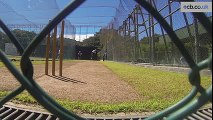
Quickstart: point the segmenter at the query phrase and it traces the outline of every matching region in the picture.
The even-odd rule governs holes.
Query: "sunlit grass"
[[[40,65],[45,64],[45,58],[40,58],[33,57],[29,58],[33,61],[31,61],[33,65]],[[13,64],[18,67],[20,66],[20,61],[21,57],[19,56],[7,56],[10,60],[13,59],[17,60],[16,61],[12,61]],[[63,60],[65,62],[80,62],[77,60],[65,60],[67,59]],[[0,68],[3,67],[4,67],[3,61],[2,63],[0,60]],[[56,61],[57,65],[59,62],[57,59]],[[51,59],[49,59],[49,63],[51,63]]]
[[[174,101],[179,100],[189,93],[192,87],[188,81],[188,75],[186,74],[171,72],[169,72],[157,70],[146,68],[130,65],[120,63],[112,62],[104,62],[102,63],[106,66],[116,74],[123,80],[127,82],[140,93],[141,96],[143,96],[149,100],[154,100],[152,99],[160,100],[165,101],[163,100]],[[211,84],[211,77],[202,76],[202,85],[208,88]]]
[[[0,60],[0,68],[4,66],[2,62]]]
[[[45,61],[32,61],[32,64],[35,65],[40,65],[45,64]],[[13,64],[17,67],[21,66],[20,65],[20,61],[12,61]],[[1,63],[0,61],[0,68],[5,66],[2,61]]]
[[[94,114],[103,113],[110,114],[122,112],[128,113],[131,112],[147,112],[159,110],[163,109],[163,106],[167,105],[165,106],[171,105],[171,102],[170,104],[166,103],[167,102],[162,103],[158,101],[153,100],[141,102],[139,101],[126,102],[122,103],[110,104],[86,102],[78,101],[60,100],[56,100],[58,103],[70,111],[78,113],[85,113]],[[23,92],[23,93],[15,97],[12,101],[20,103],[30,105],[28,104],[39,105],[39,103],[31,96],[26,92]],[[2,98],[10,93],[7,91],[0,91],[0,98]],[[159,107],[156,107],[157,106]]]
[[[88,113],[92,114],[101,113],[116,113],[123,112],[127,113],[132,112],[154,112],[162,110],[176,103],[189,93],[192,87],[188,81],[188,75],[179,73],[169,72],[145,68],[121,63],[111,62],[102,62],[105,66],[117,75],[124,81],[126,82],[133,88],[137,91],[142,99],[129,102],[113,103],[96,103],[81,101],[71,101],[67,100],[57,99],[57,102],[63,106],[67,109],[74,112],[81,113]],[[24,104],[28,103],[33,104],[38,104],[34,98],[30,96],[27,92],[25,92],[18,96],[13,100],[19,101]],[[209,87],[212,83],[211,82],[211,77],[202,76],[202,84],[205,88]],[[0,98],[8,94],[10,92],[0,91]],[[71,61],[66,61],[69,62]]]

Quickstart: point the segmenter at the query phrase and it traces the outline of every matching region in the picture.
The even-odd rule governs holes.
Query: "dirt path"
[[[9,91],[13,90],[19,86],[20,86],[19,82],[15,79],[13,75],[9,72],[7,68],[3,67],[1,67],[0,70],[0,82],[1,82],[0,86],[0,90],[7,91]],[[34,67],[34,74],[33,78],[36,79],[37,79],[41,77],[45,76],[45,67],[42,63],[42,65],[33,65]],[[64,68],[70,67],[71,66],[77,62],[64,62]],[[51,72],[51,64],[49,64],[49,75]],[[60,66],[56,65],[56,69],[58,69],[58,67]],[[19,66],[18,69],[20,69]]]
[[[53,76],[48,76],[44,75],[44,65],[34,65],[34,73],[35,71],[34,77],[40,86],[46,90],[50,95],[56,98],[63,99],[78,101],[94,102],[109,103],[126,102],[139,99],[137,92],[126,83],[122,81],[113,73],[103,65],[99,62],[93,61],[83,61],[79,62],[65,62],[63,70],[63,77]],[[15,78],[10,74],[6,68],[0,68],[0,79],[1,83],[0,86],[0,90],[14,90],[19,84]],[[49,73],[52,72],[50,68]],[[58,71],[55,72],[58,73]]]
[[[61,77],[45,76],[38,79],[37,80],[37,81],[48,93],[57,98],[79,101],[95,102],[108,103],[125,102],[134,100],[138,99],[138,96],[135,90],[132,88],[126,83],[122,81],[114,74],[108,69],[100,63],[99,62],[89,61],[85,61],[73,65],[67,68],[63,69],[63,76],[65,77]]]
[[[15,89],[16,87],[20,85],[10,72],[7,70],[9,69],[7,69],[3,67],[4,68],[0,68],[0,90],[3,91],[10,91]]]

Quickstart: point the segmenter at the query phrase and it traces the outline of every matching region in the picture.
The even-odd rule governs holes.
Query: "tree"
[[[4,51],[5,49],[5,43],[10,43],[11,42],[5,33],[4,33],[0,31],[0,49]]]
[[[145,37],[141,39],[141,43],[145,44],[149,44],[149,37]],[[155,42],[159,42],[159,37],[162,35],[156,34],[154,35],[155,39]]]
[[[94,35],[94,36],[84,40],[84,41],[80,43],[80,46],[84,46],[91,47],[101,48],[100,37],[100,33],[99,32]]]
[[[34,32],[25,31],[25,30],[16,29],[11,32],[16,36],[16,37],[23,47],[25,48],[29,45],[32,40],[37,34]]]

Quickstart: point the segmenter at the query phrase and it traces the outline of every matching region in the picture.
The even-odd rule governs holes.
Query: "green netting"
[[[115,17],[109,24],[108,26],[102,29],[101,34],[101,42],[104,47],[102,54],[106,51],[109,53],[108,58],[110,60],[130,62],[143,63],[149,63],[155,65],[163,65],[188,66],[183,61],[183,57],[179,51],[179,50],[173,43],[167,32],[163,29],[161,24],[154,18],[152,23],[152,18],[147,10],[142,7],[137,5],[136,1],[124,0],[120,0],[120,4],[116,12]],[[156,8],[158,11],[169,24],[175,32],[186,48],[194,60],[198,63],[207,58],[212,52],[212,39],[208,35],[208,33],[205,29],[201,24],[191,13],[184,13],[180,11],[180,1],[170,1],[172,2],[156,0],[151,0],[152,6]],[[212,13],[205,13],[208,18],[212,21]],[[194,0],[197,2],[211,2],[211,0]]]

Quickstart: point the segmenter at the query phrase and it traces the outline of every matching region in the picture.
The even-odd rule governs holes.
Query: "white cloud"
[[[75,40],[78,41],[82,41],[86,39],[87,38],[94,36],[94,34],[90,34],[84,35],[80,34],[82,35],[78,34],[76,34],[75,36]],[[65,35],[65,39],[66,38],[74,39],[74,35]]]

